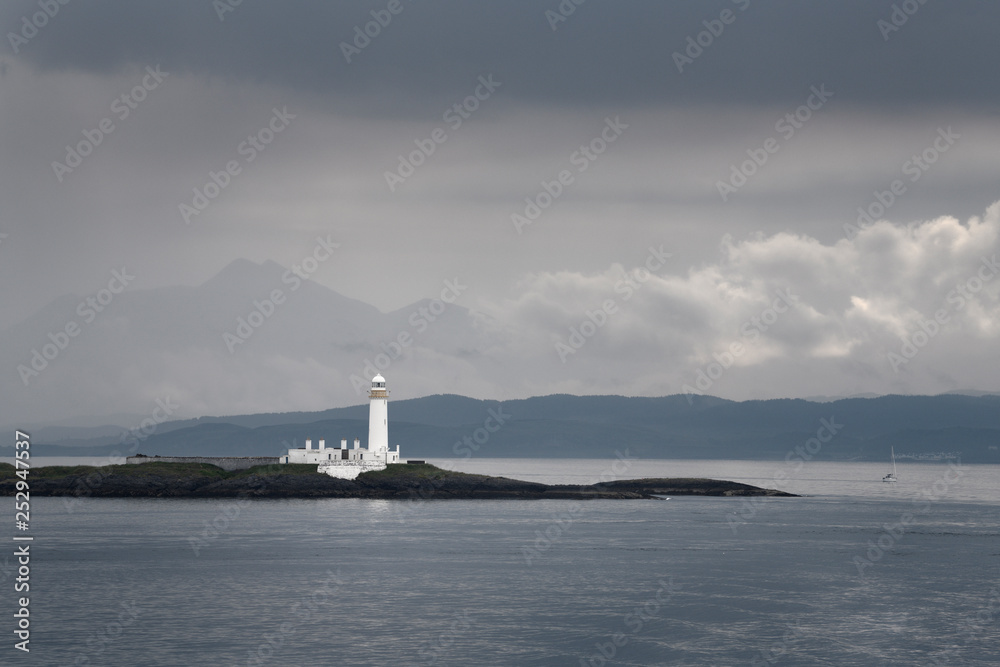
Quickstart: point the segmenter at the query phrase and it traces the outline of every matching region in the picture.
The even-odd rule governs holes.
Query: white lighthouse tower
[[[370,401],[369,424],[368,449],[374,457],[383,456],[388,450],[387,404],[388,396],[385,379],[381,374],[377,374],[372,380],[371,389],[369,393]]]
[[[379,373],[372,380],[370,393],[369,436],[367,449],[360,447],[360,439],[354,438],[353,448],[349,448],[347,439],[343,438],[339,447],[326,448],[324,439],[319,440],[319,450],[312,449],[312,439],[306,439],[305,448],[289,449],[286,455],[280,461],[284,463],[316,463],[318,472],[327,474],[333,477],[354,480],[360,473],[382,470],[389,464],[400,463],[400,448],[398,444],[391,452],[388,447],[388,434],[387,411],[388,392],[384,378]]]

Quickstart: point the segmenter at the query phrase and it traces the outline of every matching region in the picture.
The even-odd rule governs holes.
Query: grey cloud
[[[402,398],[435,393],[514,397],[562,391],[576,393],[671,394],[694,389],[731,398],[876,392],[935,393],[989,384],[1000,315],[1000,265],[987,263],[1000,251],[1000,201],[981,217],[964,222],[946,217],[907,227],[881,222],[860,231],[856,238],[825,245],[805,235],[782,234],[723,244],[721,257],[682,274],[637,272],[643,261],[598,272],[537,272],[519,284],[517,297],[506,301],[477,303],[468,292],[461,297],[475,308],[437,303],[437,315],[428,301],[386,314],[307,282],[298,291],[279,265],[238,262],[196,290],[176,288],[122,293],[105,313],[88,322],[73,308],[80,298],[58,301],[26,323],[4,333],[3,368],[30,367],[35,350],[49,344],[50,367],[0,382],[5,406],[41,420],[47,406],[61,405],[63,414],[94,412],[109,404],[130,412],[166,393],[197,414],[309,409],[360,401],[352,375],[364,378],[370,366],[392,376]],[[58,332],[72,319],[83,331],[57,352]],[[285,301],[274,307],[256,305],[275,289],[283,289]],[[272,314],[250,319],[254,309]],[[236,344],[226,333],[246,337]],[[702,373],[712,382],[698,384]]]
[[[17,56],[44,68],[113,72],[130,63],[160,62],[176,71],[271,84],[327,96],[334,107],[364,114],[406,115],[461,91],[480,74],[492,72],[506,81],[510,96],[527,104],[558,105],[767,104],[796,102],[807,85],[824,82],[837,89],[842,100],[858,105],[901,110],[912,104],[953,104],[969,109],[992,107],[1000,92],[984,83],[983,65],[1000,60],[993,28],[1000,18],[1000,6],[981,0],[924,3],[887,41],[876,23],[892,19],[894,3],[857,0],[833,3],[772,2],[750,1],[701,3],[640,1],[583,3],[553,32],[545,11],[558,11],[559,1],[475,2],[401,0],[402,10],[348,66],[338,44],[352,39],[354,27],[372,20],[370,11],[384,11],[386,3],[264,2],[245,1],[220,20],[209,1],[135,2],[108,0],[66,5]],[[682,73],[678,73],[672,54],[686,50],[688,38],[707,30],[704,21],[721,30]],[[0,22],[4,33],[18,29],[21,18],[38,10],[34,2],[5,3]],[[722,11],[733,12],[729,26],[717,21]],[[384,98],[384,105],[372,105],[371,99]]]
[[[996,157],[1000,149],[993,70],[1000,48],[993,34],[1000,6],[989,2],[927,2],[884,40],[877,25],[901,0],[828,2],[584,2],[554,32],[545,17],[560,1],[410,2],[348,66],[337,45],[389,0],[360,3],[245,0],[220,22],[210,1],[70,2],[14,54],[7,36],[39,7],[37,0],[0,5],[0,235],[0,319],[4,408],[52,416],[138,409],[163,392],[175,391],[193,413],[315,408],[357,401],[348,379],[361,359],[404,325],[410,309],[454,277],[469,285],[461,304],[472,309],[422,341],[393,371],[394,385],[411,396],[448,390],[497,399],[556,391],[647,394],[675,393],[734,339],[741,324],[765,309],[775,288],[800,289],[805,305],[773,327],[711,391],[728,397],[995,388],[996,286],[986,288],[914,362],[893,371],[885,354],[943,299],[977,252],[995,248],[995,210],[979,228],[968,221],[998,199]],[[244,353],[230,357],[218,337],[256,294],[228,291],[202,313],[186,311],[188,293],[240,258],[291,266],[329,233],[344,249],[315,273],[314,284],[370,305],[341,320],[303,310],[257,336]],[[120,303],[127,314],[98,321],[28,392],[13,369],[72,314],[46,319],[68,294],[92,294],[123,264],[137,276]],[[648,246],[661,244],[675,256],[581,351],[563,365],[553,346],[614,291],[622,272],[640,264]],[[156,63],[171,75],[64,182],[56,182],[52,166]],[[190,226],[177,211],[265,123],[277,105],[297,118]],[[384,174],[443,122],[442,111],[471,94],[479,76],[492,74],[503,86],[399,188],[390,192]],[[606,117],[620,116],[631,127],[519,236],[510,219],[599,132]],[[823,83],[835,95],[724,203],[717,185],[776,133],[776,123]],[[737,18],[679,74],[671,56],[726,8]],[[903,172],[904,164],[951,126],[962,138],[916,181]],[[898,178],[907,190],[875,217],[888,219],[848,242],[844,231]],[[317,295],[316,307],[342,308],[342,302]]]

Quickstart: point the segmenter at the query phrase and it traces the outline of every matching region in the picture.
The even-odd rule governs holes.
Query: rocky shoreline
[[[28,479],[31,494],[36,496],[142,498],[258,498],[265,499],[320,498],[433,499],[651,499],[663,496],[793,496],[787,493],[734,482],[706,479],[647,479],[614,481],[584,486],[542,484],[505,478],[448,471],[428,464],[394,464],[381,471],[361,474],[356,480],[344,480],[317,473],[314,465],[273,465],[228,472],[210,464],[149,463],[141,465],[50,467],[31,470]],[[14,496],[17,479],[11,464],[0,464],[0,495]]]

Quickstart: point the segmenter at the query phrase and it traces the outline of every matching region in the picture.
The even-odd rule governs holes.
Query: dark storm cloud
[[[349,378],[402,329],[368,327],[356,346],[314,314],[337,315],[339,308],[301,302],[302,320],[287,307],[237,355],[219,337],[270,291],[226,292],[194,314],[164,294],[190,294],[236,266],[296,266],[322,236],[345,248],[315,273],[315,284],[382,310],[387,322],[439,293],[446,278],[468,284],[460,305],[478,314],[462,326],[432,328],[389,370],[410,396],[446,392],[498,399],[559,392],[655,395],[678,392],[739,341],[747,344],[737,363],[707,391],[731,398],[995,388],[1000,282],[984,283],[912,362],[888,361],[1000,247],[995,68],[1000,3],[933,0],[846,0],[841,2],[534,0],[472,2],[377,0],[362,3],[243,0],[220,18],[216,10],[237,0],[155,1],[20,0],[0,4],[0,285],[0,404],[10,413],[46,419],[78,414],[148,411],[150,402],[169,394],[194,415],[322,408],[358,400]],[[137,277],[124,298],[28,386],[18,370],[79,314],[52,309],[97,293],[122,266]],[[293,122],[189,223],[178,206],[194,203],[279,108]],[[624,275],[644,263],[651,247],[673,255],[632,299],[618,291]],[[801,306],[744,340],[744,326],[767,313],[779,288],[800,296]],[[340,45],[390,6],[398,13],[347,63]],[[553,179],[571,166],[573,181],[522,231],[515,218],[553,191]],[[571,332],[611,300],[606,327],[570,354]],[[70,174],[55,170],[75,148],[98,144]],[[470,98],[476,109],[460,127],[448,121],[448,109]],[[502,83],[494,96],[469,98],[483,76]],[[597,144],[607,123],[628,127],[619,142]],[[571,157],[587,146],[602,156],[584,169]],[[168,75],[154,90],[140,85],[157,65]],[[135,90],[137,105],[125,118],[114,107]],[[204,328],[204,312],[222,316],[217,329]],[[114,120],[114,129],[92,139],[102,119]],[[386,176],[413,169],[402,185]]]
[[[348,65],[339,45],[353,39],[354,28],[372,20],[371,11],[384,11],[389,3],[262,2],[246,0],[219,18],[217,6],[207,0],[151,3],[107,0],[66,4],[15,56],[43,68],[72,68],[106,73],[130,64],[159,62],[175,71],[274,84],[334,97],[341,107],[369,94],[393,101],[378,109],[366,105],[364,113],[405,114],[419,110],[422,100],[466,90],[470,81],[487,71],[506,79],[508,95],[528,105],[788,104],[798,103],[808,85],[823,82],[837,90],[840,102],[890,109],[919,105],[957,105],[967,110],[995,106],[1000,90],[984,84],[989,68],[1000,59],[1000,44],[995,38],[1000,4],[968,0],[929,3],[858,0],[819,3],[718,0],[711,2],[583,2],[563,21],[552,20],[561,5],[557,0],[537,1],[472,2],[399,0],[402,9]],[[39,10],[36,2],[6,3],[0,11],[4,34],[20,31],[22,17]],[[689,37],[722,28],[710,41],[679,74],[673,54],[687,50]],[[728,24],[717,21],[724,10],[732,13]]]

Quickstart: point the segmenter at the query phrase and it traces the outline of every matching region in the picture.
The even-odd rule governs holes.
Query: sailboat
[[[883,482],[897,482],[895,459],[894,458],[894,449],[895,448],[891,447],[891,453],[893,470],[891,473],[887,473],[882,479]]]

